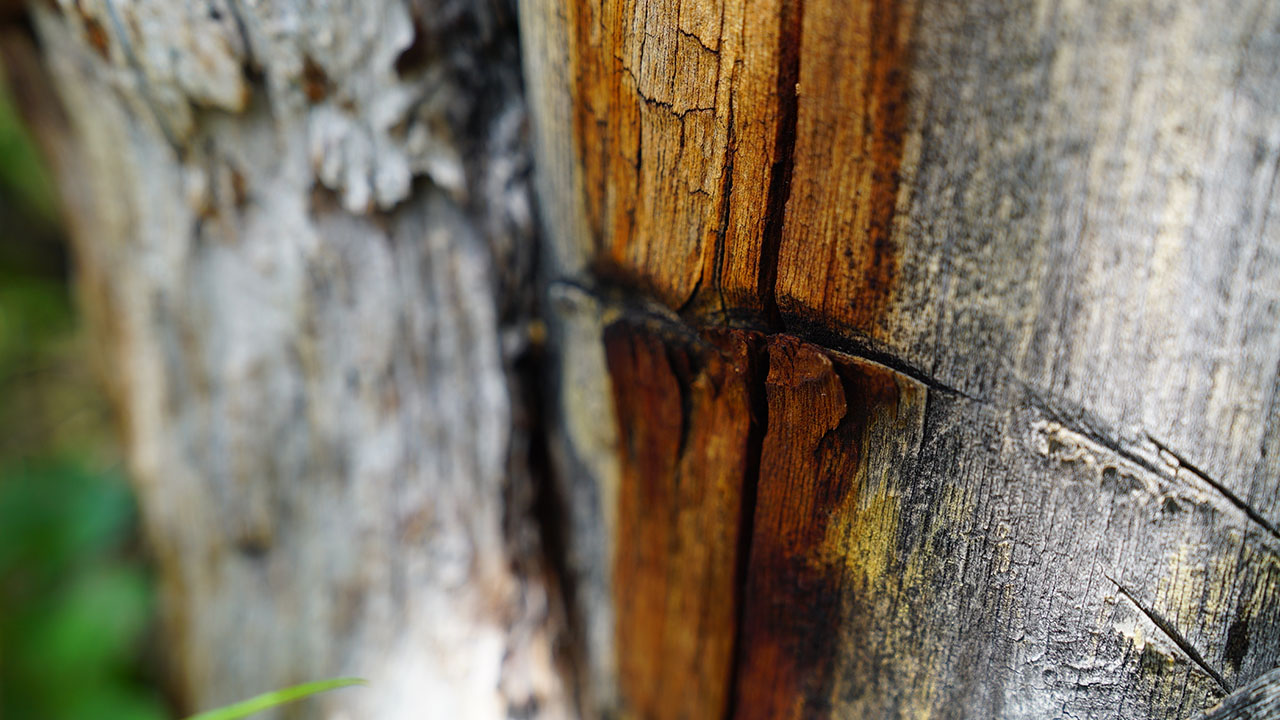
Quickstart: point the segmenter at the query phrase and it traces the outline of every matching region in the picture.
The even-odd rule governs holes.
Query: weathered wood
[[[670,324],[668,336],[726,326],[766,333],[769,352],[745,381],[766,397],[740,496],[755,503],[743,593],[733,713],[741,716],[1186,717],[1280,663],[1280,231],[1273,222],[1280,208],[1280,8],[1269,2],[1062,5],[1044,2],[845,3],[834,0],[601,0],[569,4],[524,0],[520,6],[554,297],[572,287],[574,313],[553,313],[561,386],[559,424],[573,429],[600,415],[581,398],[613,390],[602,318],[640,308]],[[678,446],[688,457],[670,458],[669,437],[644,430],[670,417],[691,428],[718,421],[736,439],[742,422],[661,394],[691,392],[677,381],[628,391],[601,433],[563,432],[559,455],[576,480],[565,486],[576,514],[601,520],[574,525],[575,543],[609,550],[578,555],[568,568],[595,589],[578,606],[593,635],[584,646],[595,706],[659,717],[679,714],[625,689],[634,664],[625,616],[591,601],[641,593],[632,564],[661,550],[673,529],[642,526],[663,519],[624,517],[622,478],[657,472],[649,454],[661,451],[668,468],[698,466],[707,443]],[[699,511],[694,499],[663,516]]]
[[[30,11],[70,124],[57,155],[85,298],[106,358],[162,586],[168,660],[179,699],[187,709],[205,708],[303,680],[343,674],[366,677],[369,687],[327,695],[293,712],[326,717],[562,717],[571,709],[553,654],[554,612],[530,515],[529,439],[515,371],[532,297],[533,231],[513,17],[500,3],[370,2],[80,0],[31,3]]]
[[[638,717],[723,717],[728,707],[734,640],[738,626],[739,546],[743,540],[743,477],[750,463],[756,425],[752,419],[753,366],[757,357],[752,336],[736,332],[712,333],[706,338],[670,336],[623,320],[606,327],[604,341],[623,445],[619,449],[623,470],[619,491],[614,586],[618,644],[630,649],[619,658],[620,695]]]
[[[766,386],[768,431],[763,439],[744,599],[736,716],[746,718],[801,718],[832,713],[839,705],[827,697],[833,684],[857,679],[840,672],[843,659],[869,656],[856,632],[873,630],[868,618],[850,616],[848,603],[867,608],[876,602],[875,585],[890,564],[899,508],[883,472],[916,445],[925,391],[917,383],[870,363],[840,363],[816,348],[787,336],[775,336],[769,341]],[[853,634],[840,632],[849,621],[856,626]]]
[[[1280,668],[1270,672],[1254,681],[1247,686],[1237,690],[1204,715],[1204,720],[1258,720],[1280,716]]]

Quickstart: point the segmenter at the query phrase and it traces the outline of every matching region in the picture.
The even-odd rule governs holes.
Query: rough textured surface
[[[873,627],[859,612],[883,597],[876,585],[893,559],[893,542],[899,512],[889,471],[895,457],[906,455],[916,446],[924,391],[915,383],[871,363],[836,363],[819,349],[786,336],[774,336],[769,343],[766,388],[768,431],[763,438],[744,598],[736,718],[803,718],[833,714],[874,717],[878,708],[856,707],[862,713],[851,713],[831,697],[833,685],[845,682],[865,687],[866,673],[844,673],[843,661],[861,662],[875,651],[854,638]]]
[[[605,329],[604,340],[623,445],[619,450],[623,472],[620,485],[614,583],[618,643],[630,650],[619,658],[619,682],[624,703],[639,717],[720,718],[728,708],[734,641],[738,621],[739,545],[744,541],[742,479],[754,457],[758,428],[752,417],[753,372],[757,363],[756,336],[735,331],[710,333],[707,337],[669,335],[661,325],[645,327],[623,318]]]
[[[1206,712],[1203,716],[1204,720],[1258,720],[1280,716],[1280,669],[1272,671],[1234,692],[1215,707]]]
[[[735,562],[746,563],[730,714],[767,716],[1187,718],[1280,663],[1280,229],[1280,113],[1280,9],[1273,3],[1103,2],[885,3],[874,0],[596,0],[579,4],[524,0],[520,6],[552,280],[579,298],[558,337],[561,425],[574,428],[601,419],[588,395],[624,396],[604,434],[563,433],[559,456],[572,471],[571,512],[601,520],[573,526],[577,545],[610,548],[568,564],[599,599],[644,593],[634,575],[672,527],[648,528],[699,507],[695,499],[660,517],[623,518],[626,477],[654,469],[655,452],[672,468],[699,466],[711,445],[691,442],[670,460],[670,435],[651,432],[653,417],[679,418],[683,429],[714,423],[736,439],[743,418],[697,404],[691,380],[618,391],[599,355],[611,348],[609,316],[664,317],[667,339],[723,326],[765,333],[768,352],[744,380],[758,398],[740,494],[752,520]],[[618,609],[579,602],[579,613],[594,620],[585,658],[596,707],[666,717],[625,692],[633,647]]]
[[[121,415],[151,543],[158,555],[174,678],[182,703],[194,710],[302,680],[342,674],[369,678],[369,688],[333,693],[291,712],[307,717],[555,717],[567,714],[566,695],[552,657],[553,611],[529,514],[528,442],[512,374],[531,298],[532,228],[513,12],[500,3],[84,0],[32,5],[31,11],[70,124],[61,161],[86,304],[93,314]]]

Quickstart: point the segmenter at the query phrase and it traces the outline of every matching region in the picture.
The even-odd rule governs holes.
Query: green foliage
[[[259,712],[303,699],[322,692],[364,683],[361,678],[336,678],[302,684],[262,694],[236,704],[198,714],[186,720],[238,720]]]
[[[36,462],[17,462],[0,473],[0,632],[0,705],[6,718],[157,720],[164,716],[157,698],[136,676],[138,651],[152,610],[151,585],[140,562],[128,553],[134,525],[134,505],[123,480],[114,474],[93,471],[81,463],[63,458]]]
[[[50,178],[0,81],[0,718],[7,720],[161,720],[168,717],[157,691],[144,675],[143,651],[154,613],[153,584],[138,550],[136,507],[108,429],[105,399],[90,377],[85,339],[79,332],[58,239],[56,204]],[[353,678],[338,678],[286,688],[196,716],[191,720],[234,720],[322,692],[363,682]]]
[[[11,96],[4,84],[0,81],[0,191],[16,195],[15,201],[29,212],[50,221],[56,218],[56,207],[54,187],[49,173],[42,162],[29,133],[21,122],[13,106]]]
[[[90,378],[57,242],[56,214],[48,176],[0,86],[0,716],[8,720],[159,720],[166,716],[158,694],[141,676],[143,644],[153,615],[152,584],[138,550],[135,506],[108,433],[104,400]]]

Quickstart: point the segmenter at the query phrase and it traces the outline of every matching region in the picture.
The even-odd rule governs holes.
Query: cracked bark
[[[522,32],[549,255],[553,358],[559,379],[554,445],[570,516],[572,593],[586,709],[642,717],[1193,717],[1239,687],[1224,708],[1258,705],[1275,684],[1248,685],[1280,662],[1280,448],[1280,374],[1280,234],[1275,225],[1280,144],[1280,9],[1263,2],[1236,2],[1227,15],[1203,2],[1140,6],[1121,0],[1074,8],[1046,2],[960,3],[708,0],[561,3],[522,1]],[[734,605],[733,664],[722,661],[728,613],[687,612],[688,585],[714,576],[705,593]],[[714,125],[695,129],[650,102],[712,95]],[[714,74],[680,55],[691,34],[717,61]],[[730,353],[712,335],[749,347],[743,370],[725,379]],[[690,684],[690,666],[726,677]]]
[[[196,708],[322,674],[364,674],[369,691],[322,698],[302,710],[334,717],[466,716],[1186,718],[1221,700],[1216,717],[1241,717],[1273,701],[1280,646],[1280,233],[1280,115],[1280,7],[1264,1],[1060,4],[1039,0],[934,3],[819,0],[520,0],[520,37],[538,177],[552,400],[546,422],[556,492],[532,498],[538,426],[527,374],[532,233],[514,28],[501,3],[379,0],[315,7],[292,0],[33,2],[33,21],[67,117],[46,126],[69,201],[86,305],[101,338],[162,574],[177,687]],[[556,664],[556,591],[566,589],[571,669]],[[548,579],[539,540],[544,536],[563,577]],[[553,523],[540,537],[529,516],[535,503]]]

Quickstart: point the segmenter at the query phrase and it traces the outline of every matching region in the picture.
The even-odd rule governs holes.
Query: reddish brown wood
[[[867,461],[874,433],[898,433],[899,405],[911,401],[910,381],[882,367],[860,361],[835,359],[819,348],[787,336],[774,336],[769,340],[767,385],[768,429],[763,442],[748,574],[745,588],[736,718],[806,718],[830,714],[833,676],[839,656],[850,649],[837,650],[838,630],[846,621],[848,596],[867,591],[869,581],[881,573],[896,509],[896,501],[875,493]]]
[[[799,81],[795,90],[799,98],[794,160],[777,269],[777,301],[784,318],[804,323],[843,326],[871,335],[891,297],[897,277],[900,251],[892,232],[901,178],[900,174],[907,131],[907,101],[913,4],[886,0],[866,0],[850,3],[839,0],[810,0],[805,3]]]
[[[672,336],[623,321],[610,326],[605,332],[605,345],[622,439],[620,451],[623,471],[618,503],[618,536],[614,566],[615,608],[621,689],[627,706],[640,718],[723,718],[727,705],[737,613],[738,560],[744,479],[750,472],[752,441],[751,385],[758,335],[736,331],[707,333],[703,338]]]

